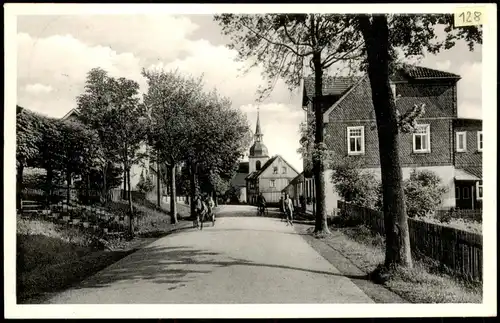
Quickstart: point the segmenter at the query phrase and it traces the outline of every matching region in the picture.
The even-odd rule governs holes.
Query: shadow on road
[[[346,277],[352,279],[360,279],[367,280],[367,277],[361,276],[353,276],[343,275],[325,271],[320,271],[303,268],[271,264],[257,263],[243,259],[230,257],[226,257],[222,254],[214,252],[208,252],[185,247],[147,247],[136,253],[129,256],[124,266],[121,264],[115,268],[109,268],[81,284],[77,289],[89,289],[106,287],[114,283],[135,280],[140,280],[151,281],[158,284],[166,284],[165,289],[172,290],[185,286],[185,284],[196,279],[200,275],[207,274],[220,267],[239,266],[251,266],[275,268],[302,271],[311,273],[322,274]],[[224,257],[228,260],[219,260]]]

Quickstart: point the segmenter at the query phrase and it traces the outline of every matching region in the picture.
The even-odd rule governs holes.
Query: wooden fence
[[[413,219],[408,219],[411,248],[413,253],[423,255],[436,261],[450,269],[456,273],[469,279],[482,281],[483,256],[482,247],[482,235]],[[338,206],[344,214],[357,218],[373,230],[383,235],[385,234],[385,229],[383,213],[379,211],[339,201]]]
[[[467,209],[457,209],[450,213],[450,209],[438,209],[440,210],[436,210],[435,214],[437,218],[446,217],[444,216],[449,215],[453,218],[460,219],[465,219],[480,222],[482,222],[482,210],[480,209],[475,210]]]

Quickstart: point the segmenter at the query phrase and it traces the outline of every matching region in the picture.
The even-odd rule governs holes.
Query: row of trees
[[[324,142],[322,97],[323,93],[323,75],[338,63],[354,70],[366,71],[370,81],[379,142],[382,184],[383,207],[386,231],[386,256],[384,265],[388,270],[396,265],[412,267],[401,167],[399,156],[399,137],[400,119],[397,115],[395,102],[389,83],[389,77],[394,70],[400,67],[406,57],[422,56],[427,53],[435,54],[441,50],[452,48],[459,39],[465,40],[471,50],[482,41],[481,26],[453,28],[453,15],[365,14],[350,15],[328,14],[270,14],[248,15],[222,14],[215,17],[225,34],[231,36],[231,47],[237,50],[241,60],[252,59],[255,63],[252,67],[262,65],[269,80],[268,86],[260,92],[262,98],[272,91],[277,78],[282,78],[292,90],[299,86],[304,75],[310,73],[314,74],[315,86],[313,104],[314,116],[312,164],[316,195],[316,217],[315,233],[328,233],[325,208],[325,182],[324,173],[328,152]],[[437,37],[435,28],[439,26],[443,27],[446,35],[443,40]]]
[[[183,75],[176,71],[142,71],[148,83],[148,91],[141,96],[138,82],[121,77],[116,79],[100,68],[94,68],[88,73],[84,92],[77,97],[76,119],[59,120],[40,116],[23,109],[18,109],[17,134],[18,188],[22,189],[23,167],[39,167],[47,170],[46,181],[52,183],[54,171],[59,171],[64,174],[68,185],[68,202],[70,184],[75,174],[83,178],[95,180],[96,173],[100,175],[99,188],[101,192],[101,202],[106,203],[109,199],[109,191],[118,182],[111,175],[116,173],[117,164],[122,169],[124,191],[129,204],[130,221],[129,226],[132,231],[133,204],[131,190],[131,166],[149,161],[156,163],[158,193],[161,189],[161,179],[167,177],[170,183],[172,222],[176,222],[176,186],[177,169],[182,165],[183,173],[187,172],[191,197],[200,190],[212,194],[224,194],[238,165],[238,161],[250,144],[251,135],[248,121],[243,113],[233,108],[230,100],[222,96],[215,90],[208,92],[204,91],[203,79]],[[152,185],[146,181],[138,188],[150,190]],[[167,168],[170,174],[161,174],[162,168]],[[158,204],[162,197],[158,194]],[[47,196],[52,196],[49,189]]]
[[[106,179],[115,186],[120,179],[117,167],[110,168],[105,176],[95,172],[94,161],[100,154],[99,147],[93,144],[97,138],[97,134],[80,123],[69,120],[63,120],[51,118],[37,114],[18,106],[16,115],[17,133],[17,148],[16,152],[17,170],[17,205],[20,206],[21,193],[24,181],[23,176],[25,167],[32,167],[44,169],[46,173],[44,183],[42,187],[46,192],[46,198],[45,202],[50,203],[50,199],[53,195],[52,192],[55,186],[59,186],[66,182],[67,188],[66,199],[70,200],[70,185],[75,175],[81,178],[80,184],[88,191],[98,189]]]

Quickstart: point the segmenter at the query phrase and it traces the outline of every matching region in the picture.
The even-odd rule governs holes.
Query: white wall
[[[455,199],[455,187],[454,183],[455,171],[454,166],[431,166],[427,167],[406,167],[402,168],[403,180],[409,179],[411,173],[413,169],[420,170],[428,170],[433,172],[437,174],[442,180],[442,184],[448,188],[448,192],[444,195],[443,200],[443,204],[440,206],[444,208],[454,207],[456,202]],[[364,170],[370,171],[374,173],[378,180],[381,180],[381,168],[370,168]]]
[[[249,157],[249,173],[251,173],[257,170],[256,167],[256,162],[259,161],[261,162],[261,168],[269,159],[269,157]]]

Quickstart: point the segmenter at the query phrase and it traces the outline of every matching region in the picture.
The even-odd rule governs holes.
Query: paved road
[[[111,304],[124,303],[151,304],[166,303],[170,304],[201,303],[289,303],[374,303],[371,299],[311,247],[304,240],[294,229],[278,219],[245,216],[239,217],[222,216],[230,214],[238,215],[254,212],[253,207],[243,206],[221,206],[218,211],[221,216],[213,227],[209,224],[201,231],[190,229],[160,239],[143,249],[123,259],[85,281],[79,286],[58,294],[48,301],[53,304]]]

